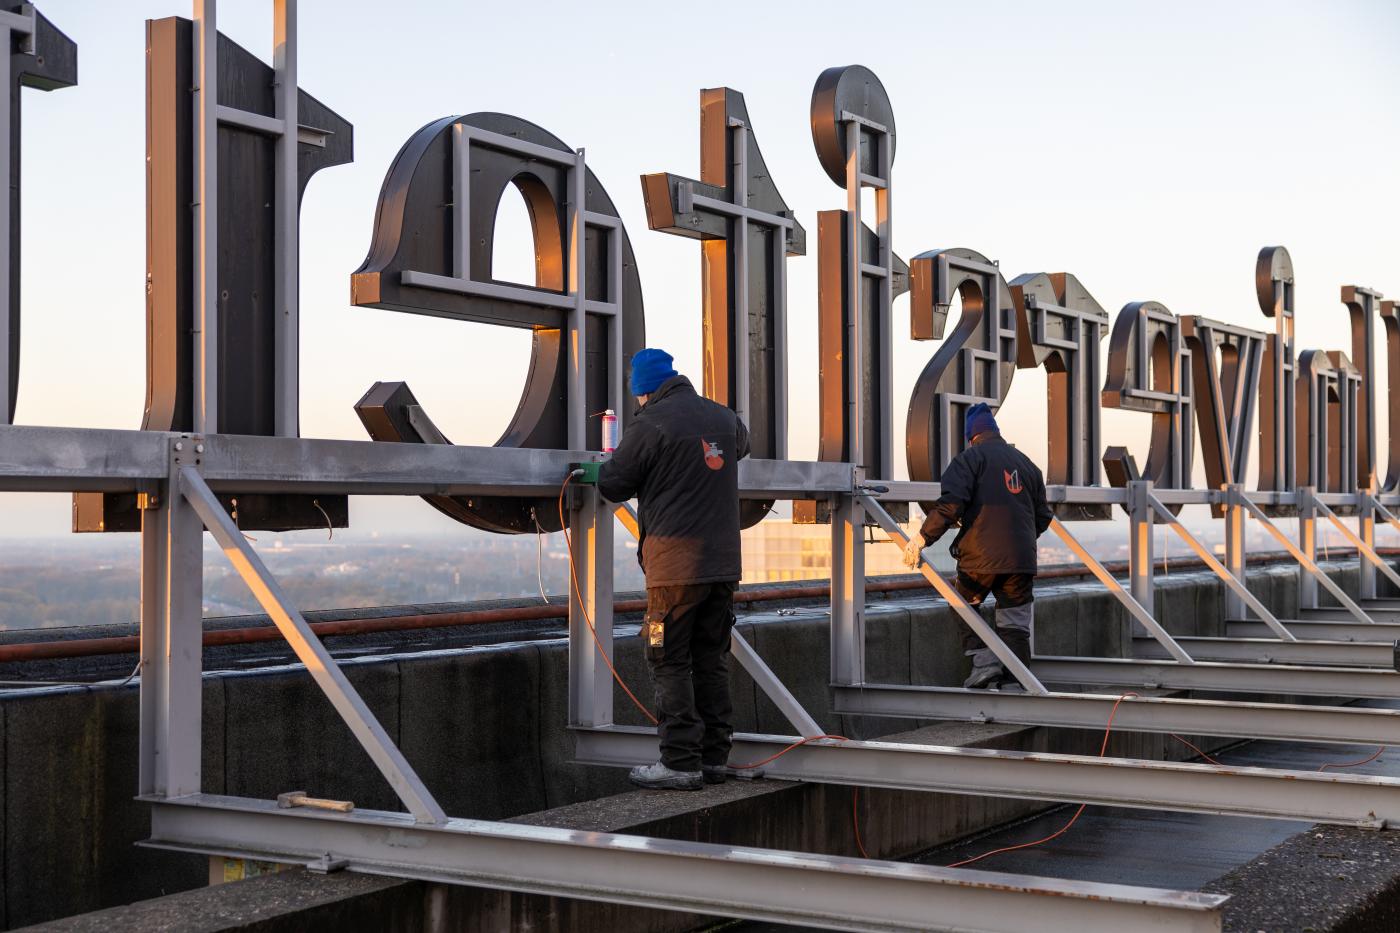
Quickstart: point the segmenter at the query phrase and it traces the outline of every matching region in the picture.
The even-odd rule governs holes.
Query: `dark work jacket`
[[[1004,441],[998,432],[985,432],[948,464],[941,477],[941,493],[920,530],[930,543],[939,539],[951,526],[961,521],[961,528],[950,549],[962,572],[994,574],[1037,572],[1037,539],[1050,525],[1053,515],[1047,503],[1042,472],[1029,458]]]
[[[677,375],[660,385],[629,423],[616,450],[600,469],[598,487],[603,496],[614,502],[637,497],[640,530],[639,557],[649,587],[739,580],[741,576],[740,530],[737,461],[749,453],[748,429],[731,409],[698,395],[686,377]]]

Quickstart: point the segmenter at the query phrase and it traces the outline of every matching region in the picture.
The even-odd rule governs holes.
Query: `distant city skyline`
[[[1400,143],[1400,7],[1389,3],[1184,3],[1148,8],[1115,3],[890,4],[881,9],[887,32],[849,30],[837,4],[747,8],[741,30],[713,29],[721,10],[634,4],[536,4],[525,21],[517,8],[423,2],[395,5],[390,42],[379,3],[305,0],[299,4],[301,86],[355,124],[356,161],[313,178],[302,206],[302,429],[305,436],[364,439],[352,405],[376,379],[406,379],[447,435],[458,443],[491,444],[514,411],[527,354],[527,333],[349,306],[349,276],[365,255],[378,188],[397,149],[419,126],[446,114],[500,109],[539,124],[587,153],[590,165],[616,202],[635,249],[646,298],[648,343],[671,350],[683,372],[701,374],[699,246],[647,230],[637,176],[651,171],[698,174],[698,90],[725,84],[743,92],[774,181],[811,233],[817,211],[841,207],[844,197],[817,166],[806,123],[811,83],[824,66],[861,62],[879,74],[893,102],[900,132],[894,174],[894,243],[902,258],[936,247],[969,246],[997,259],[1006,272],[1073,271],[1112,315],[1129,300],[1157,299],[1173,310],[1268,330],[1254,299],[1253,258],[1264,244],[1286,244],[1298,269],[1298,347],[1351,350],[1339,286],[1355,283],[1400,293],[1400,180],[1391,155]],[[134,0],[117,4],[47,0],[37,6],[79,46],[79,86],[55,92],[23,91],[23,359],[17,422],[135,429],[144,403],[144,19],[191,13],[181,0]],[[816,452],[816,240],[789,264],[790,455],[805,460]],[[454,524],[417,500],[354,500],[348,536],[454,530]],[[1045,462],[1044,375],[1019,371],[1000,416],[1008,435],[1037,461]],[[0,494],[0,537],[64,534],[68,526],[68,497]],[[937,345],[908,340],[908,298],[895,302],[896,452],[903,448],[903,411],[914,377]],[[270,3],[221,4],[220,27],[265,60],[271,49]],[[515,243],[497,255],[496,275],[516,280],[532,273],[524,207],[510,203],[498,221]],[[1145,456],[1147,417],[1105,410],[1102,438]]]

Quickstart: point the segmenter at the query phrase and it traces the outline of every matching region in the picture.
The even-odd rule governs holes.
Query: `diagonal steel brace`
[[[366,752],[418,823],[444,824],[447,816],[342,671],[245,538],[198,472],[186,465],[179,472],[180,491],[215,538],[262,608],[266,611]]]
[[[1295,637],[1248,589],[1244,582],[1231,573],[1179,520],[1157,497],[1148,492],[1148,501],[1158,516],[1175,530],[1200,558],[1282,641],[1297,641]]]
[[[1360,555],[1374,565],[1393,583],[1400,587],[1400,575],[1371,547],[1359,536],[1346,526],[1342,519],[1324,503],[1314,495],[1313,500],[1313,507],[1329,520],[1357,550]],[[1367,497],[1375,507],[1379,506],[1372,497]]]
[[[1357,603],[1350,598],[1341,587],[1316,565],[1286,534],[1270,521],[1260,508],[1243,495],[1239,501],[1246,509],[1275,539],[1279,541],[1304,570],[1315,578],[1358,621],[1369,624],[1375,623]]]
[[[1193,659],[1183,647],[1155,619],[1152,614],[1131,595],[1122,586],[1084,547],[1058,518],[1052,520],[1050,527],[1065,543],[1091,572],[1119,601],[1127,610],[1169,654],[1179,662],[1187,664],[1194,663]]]

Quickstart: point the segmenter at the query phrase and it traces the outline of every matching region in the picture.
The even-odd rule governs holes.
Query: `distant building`
[[[743,532],[743,583],[756,583],[811,579],[829,579],[831,571],[831,525],[794,524],[789,518],[770,518]],[[867,541],[865,550],[866,576],[910,573],[901,560],[901,549],[892,544],[882,530],[874,529],[874,542]],[[954,563],[948,553],[949,536],[925,553],[934,558],[934,566],[945,574],[952,571]],[[913,519],[905,527],[907,531],[917,530],[922,519]]]

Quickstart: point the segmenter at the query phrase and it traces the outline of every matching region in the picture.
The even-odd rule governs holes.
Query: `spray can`
[[[602,450],[605,454],[615,451],[618,441],[618,420],[614,410],[608,409],[603,412],[601,418]]]

